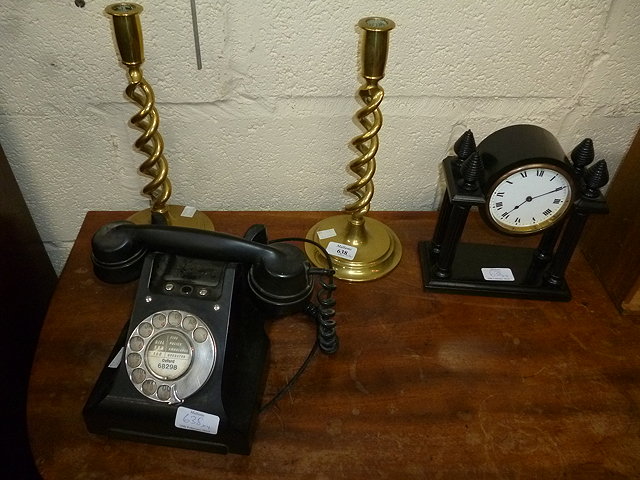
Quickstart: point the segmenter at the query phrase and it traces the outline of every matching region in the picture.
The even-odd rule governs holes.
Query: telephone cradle
[[[318,345],[327,354],[338,350],[332,308],[309,308],[314,285],[311,277],[314,273],[302,251],[290,243],[268,243],[264,226],[253,225],[242,238],[178,227],[136,225],[117,221],[99,229],[92,241],[94,270],[97,276],[106,282],[121,283],[140,278],[131,317],[121,333],[83,409],[84,419],[89,432],[135,441],[219,453],[249,454],[265,383],[268,364],[269,340],[263,325],[268,319],[301,311],[313,311],[318,322]],[[317,294],[324,307],[332,306],[332,298]]]

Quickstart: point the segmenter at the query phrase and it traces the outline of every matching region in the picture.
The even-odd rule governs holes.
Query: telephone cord
[[[336,332],[335,311],[334,307],[336,303],[332,295],[336,287],[333,281],[334,270],[330,256],[320,244],[308,239],[291,237],[273,240],[268,243],[275,243],[289,241],[295,241],[311,243],[321,250],[325,256],[329,269],[313,268],[309,269],[310,275],[322,275],[327,277],[326,281],[322,279],[319,280],[320,288],[316,295],[318,305],[309,302],[304,312],[316,321],[317,328],[316,340],[302,364],[293,376],[270,400],[260,407],[259,413],[264,412],[275,404],[292,388],[319,350],[326,354],[335,353],[339,347],[339,340]]]
[[[339,346],[339,342],[336,330],[336,323],[333,318],[336,313],[334,308],[336,303],[333,297],[333,291],[337,288],[332,278],[335,273],[330,256],[324,247],[318,243],[309,239],[303,238],[292,237],[273,240],[269,243],[288,242],[295,241],[309,243],[317,247],[324,255],[329,268],[310,268],[308,272],[312,275],[325,276],[327,280],[319,279],[320,288],[316,295],[317,305],[309,303],[305,309],[305,311],[315,322],[317,326],[317,340],[321,351],[326,354],[331,354],[336,352]]]

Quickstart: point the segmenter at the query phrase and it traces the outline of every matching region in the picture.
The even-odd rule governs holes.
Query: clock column
[[[534,255],[536,260],[542,263],[545,263],[551,260],[555,246],[562,231],[562,224],[557,224],[544,232]]]
[[[577,245],[589,215],[608,213],[608,207],[600,189],[606,185],[609,179],[608,169],[605,160],[600,160],[586,171],[581,182],[581,194],[574,204],[556,252],[545,277],[545,282],[551,286],[560,286],[564,281],[564,274],[573,253]]]
[[[480,188],[480,181],[483,175],[483,164],[477,152],[472,152],[456,169],[456,163],[459,159],[455,157],[447,157],[443,162],[447,184],[447,189],[438,222],[431,251],[434,257],[435,265],[433,275],[439,278],[448,278],[451,274],[451,268],[460,239],[471,207],[484,204],[485,200]]]
[[[450,165],[444,167],[447,181],[451,180],[459,174],[462,164],[476,149],[475,139],[471,130],[467,130],[454,144],[454,152],[457,156],[450,161]],[[431,243],[431,252],[436,255],[440,253],[447,227],[451,217],[452,211],[452,205],[449,193],[451,191],[448,184],[442,202],[438,218]],[[451,176],[447,175],[447,169],[451,169]]]
[[[586,166],[593,162],[594,158],[594,149],[592,139],[586,138],[572,150],[570,156],[573,166],[573,170],[577,178],[584,177]],[[555,226],[544,232],[535,254],[535,259],[541,263],[545,263],[551,260],[553,256],[553,252],[560,236],[564,222]]]

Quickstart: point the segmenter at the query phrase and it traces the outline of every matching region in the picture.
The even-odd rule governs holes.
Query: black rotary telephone
[[[92,259],[96,276],[109,283],[125,283],[140,278],[131,319],[123,330],[83,410],[88,431],[136,441],[223,453],[248,454],[265,381],[269,341],[263,328],[266,319],[306,311],[317,323],[318,337],[308,359],[318,348],[325,353],[334,353],[339,346],[335,330],[332,270],[312,268],[303,252],[289,241],[305,239],[283,239],[268,243],[265,226],[253,225],[242,238],[220,233],[180,227],[115,222],[102,226],[92,238]],[[317,305],[311,301],[315,287],[313,275],[324,276],[316,295]]]

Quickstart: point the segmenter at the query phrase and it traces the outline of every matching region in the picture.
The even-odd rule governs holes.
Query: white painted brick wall
[[[340,210],[350,198],[342,190],[352,180],[346,166],[355,156],[348,142],[360,132],[352,117],[357,109],[359,18],[374,15],[387,16],[396,22],[384,81],[383,123],[372,210],[437,210],[440,197],[439,163],[454,140],[469,127],[479,141],[496,129],[515,123],[535,123],[555,133],[567,151],[587,135],[594,139],[597,157],[606,159],[614,172],[640,123],[640,2],[633,0],[431,0],[344,1],[332,0],[197,1],[204,69],[196,68],[189,2],[185,0],[141,1],[146,55],[144,74],[155,90],[174,188],[173,203],[194,205],[203,210]],[[86,210],[144,209],[149,202],[138,193],[146,180],[135,172],[144,157],[131,146],[138,133],[126,124],[136,109],[124,96],[126,70],[120,66],[111,32],[111,19],[102,12],[109,2],[87,0],[83,9],[70,0],[4,0],[0,6],[0,139],[58,272],[62,267]]]

